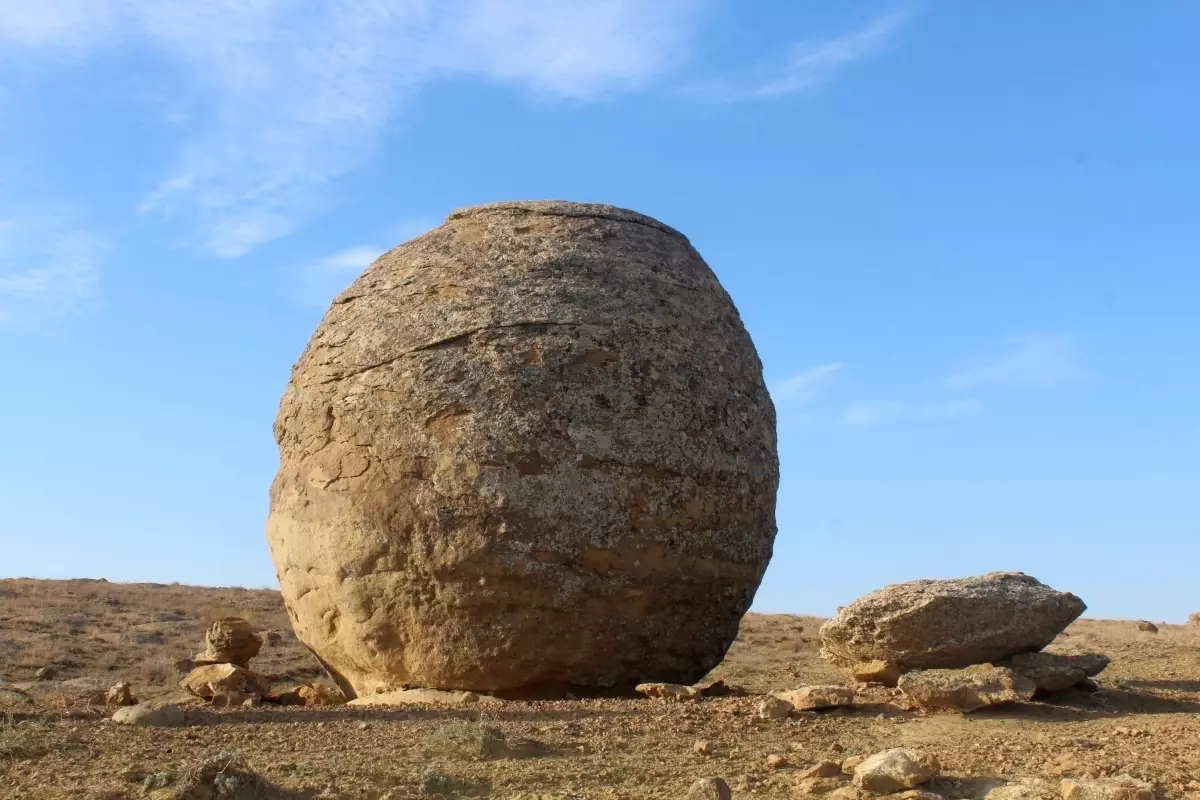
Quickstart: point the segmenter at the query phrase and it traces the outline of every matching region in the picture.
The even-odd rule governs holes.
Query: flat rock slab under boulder
[[[883,660],[874,660],[854,665],[851,671],[854,681],[868,684],[872,683],[895,688],[902,673],[901,669],[895,665]]]
[[[470,692],[415,688],[417,689],[401,689],[355,698],[345,704],[358,707],[369,706],[431,705],[446,706],[461,706],[477,704],[499,705],[505,702],[499,698]]]
[[[852,781],[854,786],[862,790],[879,794],[889,794],[915,788],[940,774],[940,766],[936,758],[920,751],[904,748],[896,748],[871,755],[855,767]]]
[[[1067,690],[1102,672],[1109,665],[1110,657],[1100,654],[1062,655],[1044,652],[1018,654],[997,666],[1008,667],[1032,680],[1038,693],[1052,693]]]
[[[979,576],[948,580],[921,580],[888,586],[862,597],[842,609],[820,628],[823,658],[847,669],[868,661],[882,660],[903,670],[963,667],[1003,660],[1019,653],[1041,650],[1086,609],[1084,602],[1073,594],[1057,591],[1024,574],[997,572]]]
[[[975,665],[967,668],[958,670],[940,669],[921,670],[908,673],[901,678],[898,685],[905,696],[923,709],[950,709],[969,712],[988,706],[1029,701],[1035,694],[1036,686],[1030,678],[1009,668],[990,665]]]
[[[847,687],[836,685],[819,685],[798,688],[792,690],[772,692],[772,696],[790,703],[796,711],[818,710],[853,705],[855,698],[855,691]]]

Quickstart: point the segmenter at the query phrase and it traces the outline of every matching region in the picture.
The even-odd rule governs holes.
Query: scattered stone
[[[1035,694],[1036,686],[1029,678],[1008,668],[985,664],[959,669],[932,669],[910,672],[903,676],[898,684],[901,691],[922,709],[951,709],[968,712],[987,706],[1030,701]]]
[[[878,684],[890,687],[896,687],[902,672],[898,667],[884,660],[874,660],[856,664],[852,669],[853,680],[860,683]]]
[[[57,668],[48,665],[40,668],[36,671],[35,676],[36,680],[41,681],[47,681],[55,679],[58,674]]]
[[[266,697],[270,695],[270,682],[266,677],[247,668],[230,663],[218,663],[199,666],[186,676],[180,683],[181,688],[198,697],[209,699],[219,696],[229,699],[240,698],[235,701],[239,704],[250,696]]]
[[[697,740],[693,745],[693,750],[696,754],[707,757],[714,753],[714,749],[711,743],[707,740]]]
[[[104,705],[111,707],[122,707],[135,705],[138,701],[134,696],[132,692],[131,685],[125,681],[120,681],[109,688],[106,692],[104,698]]]
[[[756,351],[726,291],[684,235],[636,212],[601,205],[545,201],[492,204],[454,211],[444,224],[382,255],[332,303],[293,371],[274,425],[281,463],[271,491],[267,537],[297,637],[360,697],[402,681],[432,688],[500,692],[554,682],[599,688],[648,679],[691,685],[722,661],[772,554],[778,481],[775,417]],[[530,573],[515,583],[506,577],[514,564],[530,564]],[[437,547],[429,540],[410,531],[437,531]]]
[[[983,800],[1049,800],[1053,795],[1043,779],[1025,779],[1020,781],[1006,784],[989,789]]]
[[[238,617],[225,617],[214,622],[205,634],[205,650],[193,659],[197,666],[224,664],[231,664],[244,668],[248,668],[250,660],[256,656],[261,649],[262,641],[254,632],[247,621]]]
[[[659,698],[666,703],[690,701],[695,701],[701,699],[701,691],[695,687],[669,683],[645,683],[636,685],[635,690],[639,693],[652,698]]]
[[[1096,779],[1072,778],[1064,779],[1060,785],[1062,800],[1154,800],[1155,795],[1153,785],[1126,775],[1116,777]]]
[[[844,772],[843,768],[840,764],[830,761],[821,761],[799,773],[802,778],[816,777],[831,778],[835,778],[842,777]]]
[[[1158,626],[1151,622],[1144,620],[1142,620],[1137,623],[1137,629],[1142,632],[1155,633],[1159,632]]]
[[[853,705],[855,694],[853,690],[844,686],[830,685],[817,685],[804,687],[792,690],[772,693],[774,696],[791,704],[795,710],[801,711],[822,709]]]
[[[1002,662],[997,666],[1007,667],[1026,676],[1034,683],[1038,692],[1051,693],[1062,691],[1078,685],[1085,680],[1102,672],[1110,663],[1109,657],[1101,654],[1061,655],[1044,652],[1016,654],[1006,662]]]
[[[856,788],[880,794],[888,794],[914,788],[937,776],[940,771],[940,765],[935,757],[916,750],[904,748],[897,748],[878,753],[867,758],[855,767],[852,781]]]
[[[732,793],[727,783],[721,777],[705,777],[694,782],[690,787],[686,795],[687,800],[732,800]]]
[[[844,607],[820,628],[823,658],[844,668],[875,660],[887,661],[902,670],[961,667],[1003,660],[1017,653],[1041,650],[1086,609],[1085,603],[1073,594],[1057,591],[1024,574],[1000,572],[952,580],[922,580],[888,586],[864,596]]]
[[[803,795],[820,795],[827,794],[845,786],[845,778],[821,776],[807,776],[798,781],[795,786],[795,793]]]
[[[788,717],[794,709],[791,703],[774,696],[769,696],[759,703],[758,710],[759,716],[764,719],[782,719]]]
[[[786,756],[779,754],[771,754],[766,759],[766,764],[769,769],[781,769],[790,766],[790,764]]]
[[[207,718],[204,713],[196,710],[187,710],[171,704],[159,703],[143,703],[118,709],[112,716],[112,722],[119,724],[137,726],[178,727],[205,721]]]

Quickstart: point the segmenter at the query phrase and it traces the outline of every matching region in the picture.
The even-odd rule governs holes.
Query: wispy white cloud
[[[843,365],[838,362],[813,367],[791,377],[770,384],[769,389],[774,400],[778,403],[801,404],[811,401],[822,391],[827,388]]]
[[[1028,386],[1047,386],[1083,378],[1085,372],[1079,363],[1072,340],[1064,335],[1030,335],[1018,338],[1009,353],[995,361],[966,369],[950,375],[942,382],[945,388],[959,390],[987,387]]]
[[[10,57],[78,55],[130,41],[148,43],[187,77],[186,88],[198,113],[182,115],[188,140],[173,171],[142,203],[142,210],[176,216],[197,227],[199,243],[218,256],[233,257],[288,233],[322,206],[329,182],[359,166],[374,152],[382,131],[421,87],[434,80],[464,76],[509,84],[550,100],[593,100],[612,92],[640,88],[682,60],[706,0],[469,0],[209,0],[202,2],[163,2],[159,0],[40,0],[28,3],[0,0],[0,44]]]
[[[845,409],[840,420],[843,427],[855,429],[873,426],[899,417],[905,410],[904,404],[898,401],[886,401],[882,402],[867,402],[854,404]]]
[[[722,78],[691,85],[684,92],[687,96],[711,102],[735,102],[768,100],[809,91],[831,80],[847,67],[881,53],[891,41],[908,17],[907,11],[893,11],[876,17],[860,28],[848,34],[823,40],[801,42],[794,46],[786,58],[755,77],[742,79]]]
[[[106,249],[104,243],[59,215],[48,215],[37,218],[26,216],[0,219],[0,324],[28,319],[32,320],[62,314],[91,296],[97,284],[97,266]]]
[[[922,413],[926,416],[936,418],[959,417],[980,413],[984,408],[983,403],[976,399],[965,399],[957,401],[928,403],[922,409]]]

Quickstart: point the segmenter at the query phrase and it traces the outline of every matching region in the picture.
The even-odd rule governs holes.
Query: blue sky
[[[562,198],[612,203],[648,213],[686,232],[731,293],[761,353],[779,412],[782,472],[775,557],[755,603],[758,610],[824,613],[886,582],[1014,568],[1083,596],[1092,615],[1177,620],[1200,607],[1194,572],[1200,557],[1200,102],[1200,7],[1190,3],[989,4],[676,0],[376,0],[364,2],[285,0],[0,0],[0,574],[253,585],[274,584],[262,530],[276,457],[270,426],[290,369],[329,300],[379,252],[435,224],[454,207],[499,199]]]

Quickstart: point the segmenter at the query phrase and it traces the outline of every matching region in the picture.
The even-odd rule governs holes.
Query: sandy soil
[[[804,768],[824,759],[836,761],[897,746],[917,747],[938,756],[944,776],[929,788],[948,798],[980,797],[1000,781],[1041,777],[1055,797],[1061,777],[1127,774],[1152,782],[1161,798],[1200,798],[1200,626],[1161,625],[1158,634],[1139,631],[1133,621],[1080,620],[1051,649],[1100,651],[1113,657],[1096,693],[1069,692],[1053,700],[963,714],[913,712],[887,689],[870,691],[860,707],[772,720],[758,718],[759,692],[847,679],[817,658],[816,617],[749,614],[726,660],[712,675],[747,694],[672,705],[640,699],[513,702],[465,707],[338,708],[259,708],[216,711],[210,722],[183,728],[132,728],[109,723],[106,714],[74,703],[62,681],[93,677],[106,685],[124,678],[142,700],[169,695],[180,676],[174,662],[197,652],[208,621],[230,613],[248,617],[258,628],[285,631],[280,645],[265,648],[253,666],[284,687],[321,677],[320,667],[290,635],[277,592],[25,579],[0,581],[0,680],[29,683],[38,668],[52,664],[60,674],[37,690],[38,703],[0,716],[0,798],[103,798],[170,797],[191,786],[212,795],[211,783],[194,780],[206,763],[250,778],[238,797],[405,798],[444,797],[537,798],[682,798],[695,778],[723,776],[739,798],[794,798]],[[772,769],[765,761],[772,754],[786,755],[788,766]],[[697,739],[710,742],[710,756],[694,752]],[[491,748],[497,737],[511,746]]]

